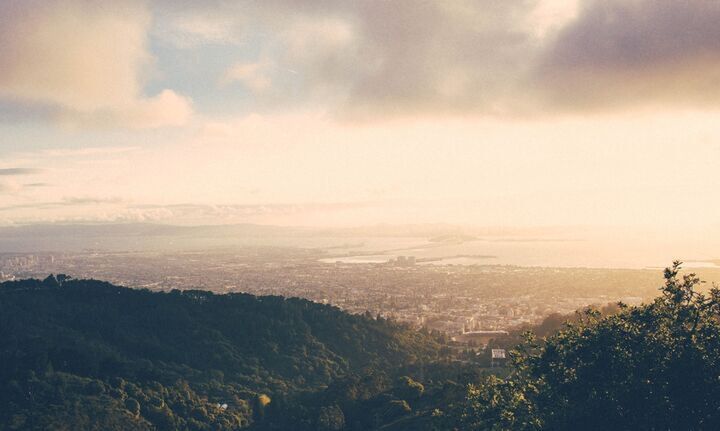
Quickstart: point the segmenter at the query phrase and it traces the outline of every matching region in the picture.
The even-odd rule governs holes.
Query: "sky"
[[[445,223],[488,226],[622,226],[684,230],[719,226],[720,136],[720,2],[703,0],[396,0],[316,1],[302,0],[220,1],[0,0],[0,225],[70,222],[149,222],[183,224],[251,223],[322,226],[416,223]]]

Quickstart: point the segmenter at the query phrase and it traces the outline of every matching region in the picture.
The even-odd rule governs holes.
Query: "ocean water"
[[[676,260],[683,260],[686,268],[717,268],[720,261],[715,261],[720,254],[720,247],[716,247],[712,244],[703,244],[674,242],[670,244],[646,238],[634,240],[627,238],[620,239],[604,238],[551,240],[533,239],[503,239],[479,240],[450,244],[435,244],[419,238],[413,244],[404,239],[401,245],[387,238],[382,241],[369,241],[364,247],[345,250],[341,254],[336,250],[330,250],[336,254],[321,261],[330,263],[334,262],[357,263],[387,262],[400,256],[413,256],[418,260],[418,264],[441,264],[472,265],[481,264],[557,267],[626,268],[664,268]]]

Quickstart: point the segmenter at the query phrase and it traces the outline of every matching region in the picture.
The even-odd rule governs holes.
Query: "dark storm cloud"
[[[353,83],[350,104],[356,107],[379,108],[383,111],[470,110],[495,111],[503,109],[501,101],[512,94],[533,50],[534,42],[517,21],[521,20],[535,2],[509,0],[503,2],[491,1],[467,3],[457,2],[361,2],[362,30],[367,49],[376,65],[370,68]]]
[[[559,111],[584,112],[597,109],[614,109],[632,105],[711,106],[720,102],[720,1],[686,0],[581,0],[577,17],[546,37],[538,37],[532,15],[543,2],[535,0],[425,1],[294,2],[282,0],[263,2],[235,4],[237,40],[256,40],[261,45],[258,70],[271,85],[255,100],[260,108],[301,105],[328,106],[338,115],[350,119],[419,114],[488,114],[525,115],[535,111],[552,115]]]
[[[534,112],[585,111],[646,104],[708,106],[720,104],[720,0],[582,0],[577,19],[564,23],[564,28],[541,35],[535,13],[547,0],[460,0],[446,1],[412,0],[309,1],[279,0],[232,2],[184,0],[176,1],[159,0],[147,3],[153,14],[154,39],[179,42],[179,49],[190,49],[201,43],[224,44],[223,59],[235,63],[221,76],[206,76],[207,94],[222,90],[223,99],[234,92],[258,112],[302,108],[319,109],[349,120],[422,114],[437,115],[522,115]]]
[[[576,21],[569,24],[546,50],[531,81],[550,106],[568,110],[607,109],[629,105],[688,105],[703,106],[720,104],[720,2],[704,0],[604,0],[587,2]]]

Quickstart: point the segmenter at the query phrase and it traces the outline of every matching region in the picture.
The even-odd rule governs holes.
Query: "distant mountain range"
[[[443,242],[484,238],[529,238],[567,236],[567,232],[559,228],[471,228],[442,224],[410,225],[382,225],[347,228],[327,228],[280,226],[248,224],[186,226],[146,223],[98,223],[94,224],[43,224],[0,227],[0,252],[15,252],[66,251],[73,252],[91,249],[114,251],[127,250],[143,251],[148,250],[191,250],[245,246],[280,246],[303,247],[312,242],[302,240],[314,238],[324,238],[411,237]],[[338,245],[337,241],[327,246]]]

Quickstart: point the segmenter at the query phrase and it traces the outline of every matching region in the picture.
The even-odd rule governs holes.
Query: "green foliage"
[[[398,396],[402,399],[411,401],[419,399],[423,395],[424,391],[424,386],[420,383],[415,381],[411,378],[407,376],[403,376],[398,380],[396,392]]]
[[[320,407],[320,410],[317,422],[317,429],[321,431],[341,431],[345,426],[345,419],[342,410],[336,405],[329,406]]]
[[[412,410],[408,403],[404,400],[389,400],[384,409],[383,414],[384,419],[394,419],[398,417],[408,413],[412,411]]]
[[[157,293],[127,289],[96,281],[72,280],[65,276],[0,284],[0,429],[195,430],[352,430],[585,430],[630,429],[635,430],[720,429],[720,318],[720,289],[701,289],[700,280],[692,274],[681,276],[679,262],[665,271],[665,284],[654,303],[638,307],[617,306],[583,310],[573,317],[551,315],[530,333],[511,332],[509,337],[492,341],[490,347],[508,348],[513,343],[508,369],[493,369],[490,376],[480,367],[490,359],[469,350],[453,360],[450,350],[439,343],[440,335],[410,329],[369,315],[351,316],[333,307],[302,300],[239,294],[217,295],[202,291]]]
[[[468,384],[478,382],[481,375],[476,367],[465,363],[437,361],[432,363],[384,370],[369,368],[361,372],[336,379],[326,390],[303,394],[282,400],[274,399],[269,407],[265,421],[256,425],[260,430],[286,430],[305,431],[316,430],[320,425],[317,419],[323,415],[323,409],[332,406],[337,406],[343,414],[346,430],[371,430],[380,429],[388,431],[451,430],[459,427],[459,422]],[[420,378],[424,378],[423,383],[418,382]]]
[[[704,293],[699,288],[700,280],[693,274],[679,276],[680,262],[665,270],[665,283],[658,298],[649,305],[634,307],[621,306],[618,313],[603,317],[598,311],[586,310],[576,322],[567,324],[565,328],[542,343],[529,336],[521,347],[512,353],[513,373],[505,380],[490,377],[480,384],[470,386],[465,414],[465,429],[500,430],[587,430],[626,429],[639,430],[720,429],[720,411],[716,402],[720,397],[720,291],[715,287]]]
[[[420,357],[430,361],[438,356],[439,346],[428,336],[387,321],[344,313],[336,308],[304,300],[239,294],[217,295],[202,291],[157,293],[118,287],[102,282],[50,276],[46,279],[0,283],[0,429],[205,430],[237,429],[268,420],[267,415],[287,397],[324,390],[330,384],[365,369],[393,370],[399,364],[414,364]],[[339,425],[342,410],[327,401],[312,419],[332,429]]]

